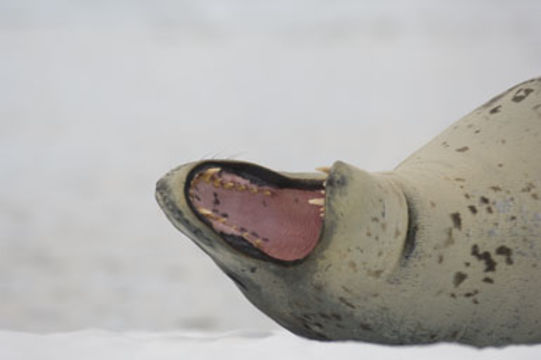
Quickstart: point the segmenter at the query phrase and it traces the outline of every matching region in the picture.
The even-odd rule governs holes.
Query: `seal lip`
[[[236,251],[251,258],[270,262],[284,266],[292,266],[297,265],[305,261],[314,251],[317,246],[320,242],[323,232],[324,220],[316,242],[313,248],[302,258],[291,260],[285,260],[273,257],[260,250],[242,237],[231,234],[226,234],[215,230],[208,219],[200,213],[190,199],[190,188],[195,177],[200,173],[210,168],[218,167],[238,176],[248,180],[252,183],[259,186],[267,186],[279,189],[318,190],[325,190],[325,179],[296,178],[287,176],[264,167],[253,163],[224,160],[210,160],[201,162],[188,171],[185,179],[183,192],[186,203],[194,215],[225,244]]]

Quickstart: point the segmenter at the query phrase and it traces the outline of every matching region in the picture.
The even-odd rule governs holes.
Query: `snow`
[[[300,338],[281,330],[261,332],[249,331],[238,331],[226,333],[200,333],[178,332],[157,333],[127,332],[121,333],[98,330],[85,330],[73,332],[42,335],[14,332],[0,331],[0,358],[14,360],[32,359],[49,360],[73,359],[84,360],[89,359],[170,360],[188,359],[193,360],[214,359],[257,360],[296,359],[367,359],[380,360],[391,359],[412,360],[435,359],[441,360],[452,359],[486,360],[515,359],[528,360],[539,359],[541,346],[514,346],[502,349],[487,348],[481,350],[465,346],[442,344],[426,346],[391,347],[369,344],[349,342],[334,343],[313,341]]]

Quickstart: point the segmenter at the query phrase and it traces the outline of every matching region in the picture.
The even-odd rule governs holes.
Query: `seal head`
[[[205,161],[184,165],[170,172],[158,182],[156,196],[159,203],[172,223],[202,248],[233,281],[253,304],[288,329],[303,336],[318,339],[345,339],[362,338],[385,343],[403,343],[400,339],[382,337],[372,330],[382,319],[377,319],[373,311],[362,313],[357,311],[366,305],[376,303],[377,289],[384,278],[395,270],[409,250],[406,239],[407,232],[407,206],[404,195],[387,174],[369,174],[342,162],[336,162],[329,171],[329,175],[318,173],[278,173],[250,163],[227,161]],[[363,292],[370,299],[362,306],[357,307],[359,293],[348,284],[357,283],[364,277],[365,286]],[[359,204],[366,210],[360,212]]]

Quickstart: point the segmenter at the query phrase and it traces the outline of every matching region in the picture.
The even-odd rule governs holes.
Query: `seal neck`
[[[355,260],[355,267],[363,269],[367,275],[378,278],[393,271],[403,258],[408,230],[408,208],[406,199],[401,189],[394,180],[392,173],[369,173],[342,162],[338,161],[333,166],[326,183],[326,213],[324,227],[319,250],[326,254],[325,258],[341,256],[345,259],[349,256]]]

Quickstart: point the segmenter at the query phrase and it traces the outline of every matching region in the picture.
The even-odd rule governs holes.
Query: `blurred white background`
[[[541,2],[537,0],[504,0],[450,1],[257,0],[69,1],[0,0],[0,329],[51,332],[93,327],[116,330],[224,330],[244,328],[270,329],[277,326],[253,308],[216,266],[193,244],[170,225],[153,199],[155,181],[170,168],[185,162],[212,157],[255,161],[278,170],[305,171],[342,159],[371,171],[388,170],[454,121],[498,93],[519,82],[541,74]]]

